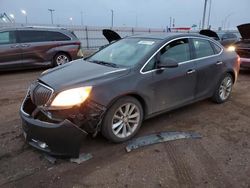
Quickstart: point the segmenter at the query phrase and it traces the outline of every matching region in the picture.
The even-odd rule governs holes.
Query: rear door
[[[224,62],[222,60],[221,54],[223,50],[220,46],[209,40],[201,38],[193,38],[192,41],[194,52],[195,58],[194,63],[195,61],[195,68],[197,72],[197,85],[195,93],[195,97],[196,99],[201,98],[208,97],[212,95],[219,80],[222,75],[223,69],[225,66]]]
[[[3,68],[10,69],[14,69],[22,66],[22,58],[20,46],[17,42],[16,35],[16,31],[12,30],[14,31],[1,31],[0,34],[0,67]]]
[[[194,99],[194,95],[196,83],[196,72],[194,62],[190,61],[191,57],[189,39],[187,38],[181,38],[183,39],[178,39],[169,43],[161,49],[161,51],[157,54],[159,59],[163,57],[173,59],[179,63],[178,67],[172,68],[167,68],[163,70],[158,70],[153,73],[154,84],[155,98],[155,103],[157,111],[160,111],[177,107],[186,104]]]
[[[18,33],[21,48],[23,56],[22,55],[23,61],[23,65],[26,66],[38,66],[49,65],[53,54],[54,50],[53,48],[57,46],[57,43],[54,41],[50,41],[47,31],[31,30],[19,30]]]

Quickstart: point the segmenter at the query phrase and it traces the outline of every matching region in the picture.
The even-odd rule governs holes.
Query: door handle
[[[216,65],[220,65],[224,63],[221,61],[217,61]]]
[[[188,69],[187,74],[191,74],[195,72],[195,70],[193,68],[192,70],[189,70]]]
[[[29,44],[21,44],[21,47],[29,47],[31,45]]]
[[[11,46],[11,48],[18,48],[19,46],[19,44],[18,44]]]

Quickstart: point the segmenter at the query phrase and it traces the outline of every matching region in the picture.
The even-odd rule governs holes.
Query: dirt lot
[[[235,87],[230,101],[221,105],[217,105],[207,100],[162,115],[144,122],[138,136],[161,131],[192,131],[202,134],[202,139],[190,139],[174,141],[155,145],[139,149],[129,153],[124,152],[126,144],[112,144],[99,135],[96,139],[89,138],[82,144],[81,151],[92,153],[93,159],[79,165],[71,163],[66,160],[61,159],[54,165],[45,160],[42,154],[25,144],[22,134],[18,109],[29,85],[40,74],[41,70],[32,71],[25,71],[6,73],[0,75],[0,171],[0,187],[137,187],[228,187],[250,187],[250,71],[241,72],[239,79]]]

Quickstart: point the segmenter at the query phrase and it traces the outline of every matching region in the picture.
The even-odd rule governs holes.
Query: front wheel
[[[219,104],[224,102],[228,100],[231,94],[233,85],[233,79],[231,75],[232,74],[227,73],[222,79],[217,87],[217,88],[212,98],[214,102],[218,103]]]
[[[139,129],[141,125],[143,117],[143,110],[141,105],[139,101],[132,97],[123,97],[125,98],[118,99],[111,107],[107,112],[104,118],[102,126],[102,132],[103,136],[107,138],[109,140],[115,142],[121,142],[125,141],[129,139],[135,135]]]

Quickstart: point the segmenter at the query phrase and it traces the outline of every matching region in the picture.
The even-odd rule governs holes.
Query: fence
[[[26,27],[31,26],[52,27],[62,27],[73,31],[82,43],[82,48],[85,49],[96,49],[108,43],[108,42],[104,37],[102,34],[102,30],[110,27],[101,27],[87,26],[67,25],[57,25],[37,24],[30,24],[10,23],[0,23],[0,28],[9,27]],[[143,28],[123,27],[115,27],[111,29],[115,31],[122,37],[126,37],[127,36],[139,34],[156,33],[167,33],[166,29],[152,28]],[[197,30],[195,31],[185,31],[188,32],[198,32]]]

